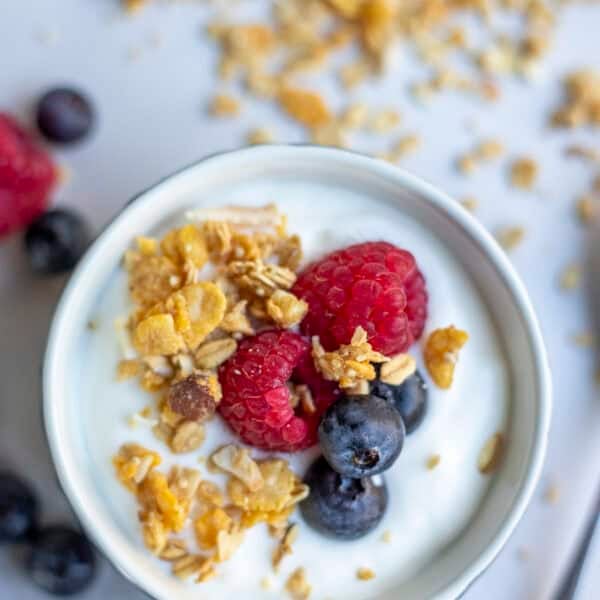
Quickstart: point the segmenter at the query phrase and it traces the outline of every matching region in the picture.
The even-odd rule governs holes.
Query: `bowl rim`
[[[473,241],[488,259],[507,290],[520,313],[533,358],[535,387],[538,391],[537,402],[537,418],[526,475],[522,485],[503,524],[484,552],[435,596],[440,599],[459,598],[485,572],[502,550],[525,512],[540,477],[546,453],[552,412],[552,382],[548,358],[539,323],[525,287],[512,264],[498,243],[479,221],[446,193],[420,177],[386,162],[351,150],[325,147],[309,144],[263,144],[213,153],[193,162],[162,178],[131,198],[124,207],[105,227],[98,235],[76,267],[62,293],[51,321],[43,364],[42,382],[43,392],[43,421],[50,451],[60,485],[82,526],[96,545],[121,574],[140,589],[149,594],[158,592],[143,584],[144,578],[117,561],[118,552],[113,541],[100,531],[83,498],[84,492],[76,486],[68,475],[71,471],[69,454],[64,452],[60,429],[57,425],[56,404],[53,399],[59,395],[54,382],[55,376],[54,359],[61,340],[61,332],[83,272],[97,257],[99,248],[116,224],[128,218],[132,206],[163,186],[167,186],[180,176],[195,170],[213,166],[215,162],[242,159],[254,154],[256,160],[262,160],[274,153],[280,158],[285,153],[291,160],[312,152],[314,160],[322,156],[324,161],[336,159],[355,164],[357,169],[364,169],[418,195],[431,206],[445,214],[449,220]]]

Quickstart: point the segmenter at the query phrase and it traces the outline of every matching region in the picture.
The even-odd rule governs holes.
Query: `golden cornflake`
[[[177,288],[182,283],[180,269],[169,258],[162,256],[152,256],[144,255],[138,252],[131,251],[126,254],[125,263],[129,276],[129,291],[132,298],[140,306],[148,308],[163,300]]]
[[[230,559],[231,557],[239,547],[243,541],[244,537],[243,531],[234,529],[230,531],[219,531],[217,535],[217,558],[218,562],[223,562]]]
[[[178,560],[188,555],[187,545],[184,540],[178,539],[169,540],[159,556],[163,560],[169,561],[173,561]]]
[[[335,147],[346,147],[346,141],[341,124],[333,121],[321,126],[313,128],[311,132],[311,141],[319,145]]]
[[[113,459],[113,464],[116,470],[118,477],[122,484],[132,491],[135,491],[137,487],[154,467],[161,463],[160,455],[137,444],[132,443],[123,445]]]
[[[208,509],[204,512],[195,520],[194,525],[196,537],[199,546],[205,550],[210,550],[216,547],[219,532],[229,532],[233,530],[235,523],[225,510],[218,507]]]
[[[358,16],[363,4],[365,0],[327,0],[328,4],[339,14],[345,18],[349,19],[353,19]]]
[[[307,127],[312,128],[324,125],[331,121],[332,116],[324,100],[318,93],[310,91],[286,87],[280,91],[279,97],[279,101],[283,109],[293,118]]]
[[[375,572],[371,569],[366,567],[361,567],[357,569],[356,576],[357,579],[363,581],[367,581],[375,578],[376,576]]]
[[[185,348],[185,343],[182,336],[176,331],[175,322],[171,314],[158,314],[146,318],[139,323],[135,329],[133,338],[133,342],[136,349],[141,355],[172,355],[177,353]]]
[[[496,239],[502,248],[507,251],[513,250],[515,248],[522,242],[525,236],[525,228],[518,226],[509,226],[499,229],[496,233]]]
[[[224,331],[234,334],[252,335],[255,332],[246,313],[247,304],[248,304],[247,300],[242,300],[234,305],[232,309],[227,313],[220,324],[220,328]]]
[[[538,165],[533,159],[524,157],[515,160],[512,164],[510,170],[510,175],[511,183],[516,187],[524,189],[531,189],[535,183],[538,173]]]
[[[339,349],[333,352],[325,352],[319,341],[318,337],[312,337],[312,355],[317,369],[328,381],[338,381],[341,388],[351,388],[361,380],[371,381],[377,376],[372,363],[384,363],[388,361],[387,357],[373,350],[367,339],[366,330],[358,326],[349,345],[341,345]]]
[[[371,68],[368,62],[362,59],[360,59],[355,62],[343,66],[340,71],[339,76],[344,88],[349,89],[354,87],[366,79],[366,77],[371,73]]]
[[[218,94],[212,99],[209,110],[213,116],[222,117],[230,117],[237,116],[239,113],[241,108],[239,100],[231,96],[224,94]]]
[[[358,129],[362,127],[366,124],[368,117],[368,108],[366,104],[358,103],[357,104],[353,104],[347,107],[340,119],[340,124],[343,128],[350,129]]]
[[[255,492],[261,489],[264,485],[264,481],[262,473],[258,465],[250,456],[247,449],[230,444],[220,448],[211,455],[211,459],[212,463],[222,470],[233,475],[238,479],[244,483],[250,492]]]
[[[502,433],[496,433],[487,440],[480,453],[478,459],[478,469],[483,474],[490,474],[498,467],[504,451],[504,437]]]
[[[467,341],[469,336],[466,332],[457,329],[453,326],[434,330],[429,336],[426,343],[424,351],[424,358],[427,369],[436,385],[443,389],[447,389],[451,386],[458,357],[458,352],[464,345]]]
[[[308,304],[303,300],[298,298],[292,293],[282,290],[276,290],[268,300],[266,306],[268,314],[278,326],[285,328],[290,328],[300,323],[308,311]]]
[[[293,571],[292,573],[286,581],[285,588],[292,598],[294,600],[308,600],[312,591],[312,587],[308,582],[305,569],[300,567]]]
[[[257,463],[265,484],[256,491],[250,491],[244,482],[236,478],[230,479],[228,485],[228,493],[233,504],[245,512],[243,522],[249,525],[262,521],[269,523],[275,523],[286,520],[296,504],[305,498],[309,492],[308,488],[290,469],[286,461],[279,459],[269,459]]]
[[[207,263],[208,256],[205,238],[200,230],[194,225],[189,224],[178,229],[173,229],[167,233],[160,243],[160,247],[164,255],[170,259],[176,264],[184,264],[192,263],[195,269],[200,269]]]
[[[223,507],[225,504],[225,498],[223,493],[217,485],[209,481],[201,481],[198,486],[197,493],[199,499],[209,505],[216,507]]]
[[[399,354],[390,358],[388,362],[384,362],[381,366],[380,371],[380,380],[384,383],[392,385],[399,385],[401,384],[416,371],[416,362],[413,357],[407,354]]]

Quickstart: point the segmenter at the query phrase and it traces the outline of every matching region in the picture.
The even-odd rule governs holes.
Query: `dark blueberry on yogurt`
[[[389,468],[399,456],[404,442],[405,430],[400,414],[388,401],[373,395],[343,397],[332,405],[325,414],[318,429],[319,440],[324,457],[334,470],[347,477],[359,478],[378,474]]]
[[[310,488],[310,494],[300,505],[302,514],[307,523],[316,530],[330,537],[345,540],[353,540],[364,536],[374,529],[380,522],[385,512],[388,502],[388,495],[386,486],[382,476],[366,477],[355,479],[343,476],[332,469],[324,458],[320,457],[311,466],[305,476],[304,481]]]
[[[391,403],[399,412],[402,417],[406,430],[407,435],[416,430],[423,421],[427,412],[428,404],[428,389],[427,385],[419,371],[416,372],[399,385],[394,385],[385,383],[378,379],[371,382],[370,389],[371,394],[384,399]]]

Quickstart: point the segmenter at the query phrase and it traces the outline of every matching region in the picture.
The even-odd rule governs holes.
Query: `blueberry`
[[[333,469],[344,476],[357,478],[374,475],[383,471],[390,467],[400,454],[405,436],[405,429],[399,412],[385,400],[373,395],[343,397],[331,406],[325,414],[318,428],[319,440],[323,454]]]
[[[32,579],[39,587],[52,594],[64,596],[78,593],[90,584],[95,574],[95,558],[93,550],[87,539],[80,533],[70,528],[62,526],[53,526],[41,530],[32,544],[30,553],[27,562],[27,567]]]
[[[302,515],[309,525],[327,536],[345,540],[357,539],[372,531],[380,522],[385,512],[388,501],[387,489],[382,476],[354,479],[343,476],[333,470],[324,458],[320,457],[311,465],[304,479],[310,488],[310,494],[300,505]]]
[[[80,91],[67,88],[56,88],[45,93],[39,101],[37,108],[37,121],[38,127],[44,136],[52,142],[67,143],[78,141],[88,135],[93,125],[95,115],[93,107],[89,99]]]
[[[88,227],[80,216],[70,211],[62,209],[57,209],[46,212],[36,219],[28,228],[25,235],[25,245],[31,267],[36,272],[42,274],[54,274],[64,272],[73,268],[87,247],[89,238]]]
[[[28,538],[35,529],[37,520],[38,504],[33,492],[29,485],[13,474],[3,471],[0,475],[0,543],[23,541]]]
[[[428,388],[426,383],[420,373],[417,370],[413,375],[408,378],[400,385],[391,385],[378,380],[372,381],[370,392],[374,395],[378,396],[392,403],[400,413],[403,419],[405,426],[407,435],[413,432],[423,421],[427,411],[428,405]]]

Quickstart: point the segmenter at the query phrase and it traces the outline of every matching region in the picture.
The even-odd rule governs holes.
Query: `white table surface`
[[[548,599],[574,546],[599,478],[600,442],[600,397],[593,383],[593,353],[569,343],[569,335],[588,327],[583,292],[560,293],[556,281],[561,268],[581,256],[586,235],[574,217],[573,198],[589,188],[593,172],[587,165],[563,158],[563,148],[571,142],[584,142],[600,148],[600,131],[557,132],[546,128],[547,117],[561,97],[560,76],[579,66],[600,64],[600,6],[572,7],[563,14],[545,72],[533,86],[515,80],[502,83],[503,99],[492,106],[450,93],[435,99],[427,109],[413,103],[404,84],[424,70],[404,57],[396,75],[376,86],[364,86],[352,95],[380,106],[398,106],[404,117],[402,131],[418,131],[424,140],[422,148],[402,164],[456,196],[473,195],[481,201],[478,216],[487,227],[516,224],[527,227],[527,240],[512,255],[538,310],[552,361],[555,389],[555,406],[548,458],[542,482],[523,521],[497,561],[467,594],[468,600],[531,600]],[[93,139],[76,148],[57,152],[57,157],[72,170],[72,181],[57,194],[56,203],[77,206],[98,230],[124,205],[128,198],[170,172],[209,153],[242,145],[248,128],[269,124],[280,141],[302,141],[302,132],[269,106],[249,100],[238,120],[220,121],[206,118],[205,105],[215,90],[214,70],[217,53],[200,35],[204,11],[196,4],[156,6],[135,19],[124,18],[115,0],[0,0],[0,108],[29,119],[32,104],[44,88],[63,83],[79,85],[90,93],[99,110],[99,125]],[[18,235],[0,243],[0,464],[11,466],[31,479],[43,501],[45,521],[70,519],[69,507],[56,485],[41,426],[39,368],[50,316],[65,279],[39,280],[29,274]],[[487,135],[504,141],[511,157],[521,153],[535,156],[542,170],[535,193],[520,192],[507,186],[506,162],[483,167],[469,179],[457,174],[451,160]],[[0,550],[0,598],[43,599],[20,570],[16,553]],[[98,582],[83,597],[87,599],[144,597],[103,562]],[[600,584],[600,554],[597,549],[580,598],[597,598]],[[560,499],[554,506],[543,501],[544,489],[554,481],[560,489]],[[336,107],[347,102],[339,88],[331,83],[324,88]],[[357,140],[356,149],[381,150],[382,139]],[[245,0],[251,10],[262,2]]]

